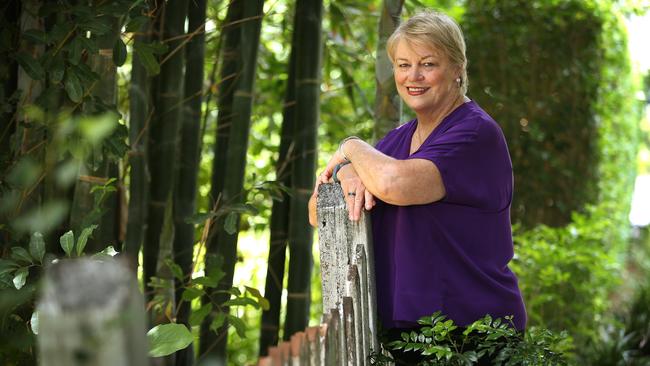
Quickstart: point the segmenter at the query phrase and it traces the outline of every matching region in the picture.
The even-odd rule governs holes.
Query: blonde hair
[[[467,69],[466,46],[462,31],[457,23],[450,17],[442,13],[430,10],[426,10],[416,14],[403,23],[399,25],[387,41],[387,53],[393,63],[397,46],[400,40],[404,40],[408,42],[433,47],[447,56],[452,65],[459,67],[461,71],[460,76],[461,80],[459,93],[464,96],[466,94],[468,85]]]

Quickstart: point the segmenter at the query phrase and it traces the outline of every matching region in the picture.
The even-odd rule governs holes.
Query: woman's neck
[[[446,103],[444,107],[431,112],[418,114],[416,112],[417,120],[416,134],[417,133],[424,139],[441,123],[444,118],[465,102],[467,98],[463,95],[459,95],[454,98],[452,98]]]

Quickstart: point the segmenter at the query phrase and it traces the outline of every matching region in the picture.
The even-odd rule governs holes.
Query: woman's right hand
[[[339,180],[344,194],[350,220],[354,221],[358,221],[360,218],[363,207],[364,208],[369,211],[374,207],[376,203],[373,195],[368,191],[358,175],[352,164],[347,164],[339,169],[337,172],[337,177]]]
[[[324,171],[323,173],[319,174],[316,178],[315,186],[311,197],[308,204],[309,222],[313,227],[317,227],[317,203],[318,189],[321,184],[326,183],[330,183],[331,179],[327,177]]]

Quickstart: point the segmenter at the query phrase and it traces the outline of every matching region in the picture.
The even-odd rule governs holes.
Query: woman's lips
[[[429,88],[421,87],[407,87],[407,93],[412,96],[416,96],[424,94]]]

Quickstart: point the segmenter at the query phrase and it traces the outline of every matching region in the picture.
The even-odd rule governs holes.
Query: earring
[[[459,77],[455,80],[460,86],[461,80],[461,78]]]

